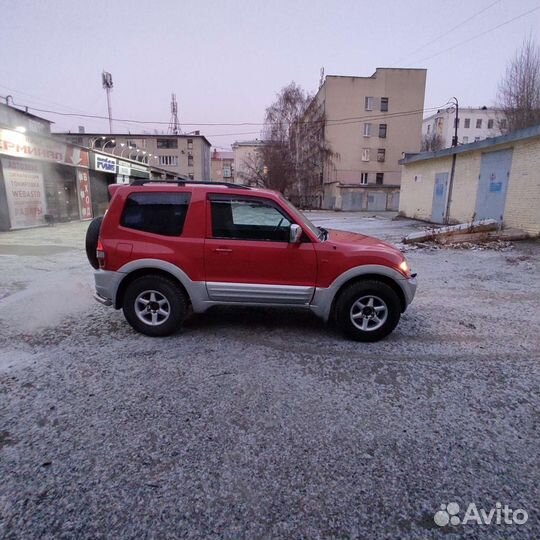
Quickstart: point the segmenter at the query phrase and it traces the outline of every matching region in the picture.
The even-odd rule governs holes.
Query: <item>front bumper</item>
[[[406,307],[413,301],[416,291],[417,287],[417,283],[416,274],[412,277],[407,279],[402,279],[398,281],[399,284],[404,294],[405,298]]]

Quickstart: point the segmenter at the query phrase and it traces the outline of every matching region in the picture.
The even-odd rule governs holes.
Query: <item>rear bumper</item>
[[[104,297],[100,295],[97,293],[96,292],[93,296],[95,300],[103,305],[107,306],[111,306],[112,304],[112,300]]]
[[[116,304],[116,298],[119,285],[125,275],[124,273],[104,270],[95,270],[94,275],[96,292],[94,296],[94,299],[104,305],[109,306]]]

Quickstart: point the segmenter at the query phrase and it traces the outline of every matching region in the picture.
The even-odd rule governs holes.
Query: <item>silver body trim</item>
[[[141,269],[157,269],[167,272],[176,277],[186,290],[190,298],[194,312],[201,313],[215,305],[231,304],[276,306],[303,307],[311,309],[315,314],[326,321],[329,317],[334,297],[343,284],[354,278],[364,275],[383,275],[395,281],[403,292],[407,306],[412,302],[417,288],[416,278],[407,278],[392,268],[380,265],[365,265],[352,268],[342,274],[327,288],[317,288],[305,286],[274,285],[192,281],[186,273],[172,263],[155,259],[142,259],[126,264],[116,272],[101,270],[94,271],[97,300],[106,305],[116,305],[116,299],[119,287],[123,279],[131,272]]]
[[[303,286],[276,285],[240,283],[210,282],[206,283],[209,299],[213,301],[228,302],[234,303],[239,302],[246,303],[244,302],[267,304],[267,303],[297,305],[309,304],[314,292],[314,287]]]

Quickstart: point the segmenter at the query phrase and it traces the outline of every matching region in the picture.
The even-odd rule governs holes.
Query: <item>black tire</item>
[[[170,335],[179,329],[187,313],[187,300],[183,291],[174,281],[158,275],[138,277],[128,285],[123,298],[122,308],[125,317],[128,322],[136,331],[152,337],[160,337]],[[161,311],[169,312],[167,316],[161,315]],[[164,298],[166,304],[160,305]]]
[[[94,269],[99,269],[99,263],[96,254],[96,252],[101,224],[104,216],[99,216],[101,217],[94,218],[90,223],[87,230],[85,244],[86,252],[88,260]]]
[[[353,283],[342,292],[338,299],[336,309],[336,320],[338,326],[348,338],[358,341],[367,342],[373,342],[381,340],[391,333],[399,322],[401,314],[401,304],[397,293],[388,285],[382,282],[374,280],[367,280]]]

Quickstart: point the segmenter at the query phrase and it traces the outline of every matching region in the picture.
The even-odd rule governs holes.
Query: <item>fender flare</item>
[[[128,263],[119,268],[118,272],[124,275],[118,282],[114,295],[114,303],[116,306],[118,292],[123,282],[127,278],[135,271],[144,270],[159,270],[167,273],[171,275],[179,281],[186,291],[192,303],[194,310],[197,312],[201,302],[204,302],[207,296],[205,282],[192,281],[187,274],[180,268],[172,263],[158,259],[149,259],[139,259]]]
[[[366,275],[379,275],[390,279],[398,285],[403,293],[406,304],[410,303],[411,298],[407,287],[408,281],[402,274],[390,267],[382,265],[360,265],[362,266],[353,267],[339,275],[328,288],[316,288],[312,302],[311,310],[326,321],[329,319],[330,314],[333,302],[336,295],[343,285],[356,278]]]

